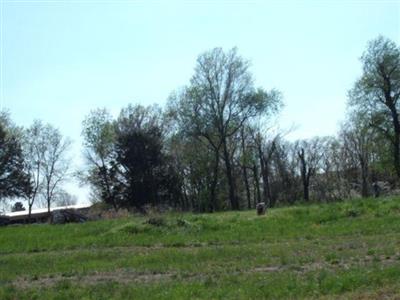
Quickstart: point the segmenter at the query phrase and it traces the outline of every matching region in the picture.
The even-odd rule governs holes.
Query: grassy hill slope
[[[400,297],[400,198],[356,200],[340,203],[271,209],[266,216],[258,217],[254,211],[232,212],[209,214],[172,214],[154,218],[150,225],[144,217],[63,225],[32,225],[0,228],[0,299],[138,299],[183,299],[196,298],[200,299],[231,298],[239,299],[282,298],[396,298]]]

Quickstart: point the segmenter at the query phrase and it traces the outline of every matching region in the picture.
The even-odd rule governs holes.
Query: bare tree
[[[29,219],[30,221],[32,208],[38,196],[42,193],[44,186],[43,163],[47,137],[44,134],[44,129],[45,125],[41,121],[37,120],[32,124],[32,126],[25,130],[23,148],[24,156],[26,161],[28,173],[29,173],[31,182],[32,188],[31,192],[27,198],[28,204],[28,209]]]
[[[46,202],[49,213],[55,195],[63,182],[68,178],[69,174],[70,159],[67,157],[67,153],[71,145],[71,141],[61,135],[60,131],[49,124],[48,124],[43,127],[42,133],[45,138],[44,141],[41,167],[43,179],[43,186],[42,194]]]
[[[251,150],[247,148],[249,144],[246,139],[248,135],[245,131],[246,127],[244,125],[241,129],[240,133],[241,143],[241,159],[240,163],[241,165],[243,178],[245,186],[247,204],[247,208],[250,209],[251,207],[251,197],[250,186],[249,182],[248,169],[250,169],[251,157]]]
[[[317,173],[318,169],[318,165],[320,161],[321,157],[321,144],[319,138],[315,138],[311,140],[304,140],[296,142],[295,146],[298,158],[303,189],[303,199],[308,202],[310,198],[309,192],[310,188],[310,182],[312,177]]]
[[[263,199],[268,207],[272,207],[275,201],[272,196],[270,183],[271,179],[271,170],[270,165],[272,157],[276,147],[276,140],[279,137],[277,136],[269,140],[262,136],[260,132],[256,132],[254,139],[258,154],[262,181],[263,181]]]
[[[78,198],[77,200],[77,196],[70,194],[64,190],[60,189],[54,197],[56,205],[59,206],[69,206],[77,204]]]
[[[373,145],[372,141],[377,140],[377,136],[375,130],[369,126],[366,119],[359,115],[353,114],[347,122],[342,127],[340,134],[343,144],[344,149],[348,157],[351,157],[354,164],[359,170],[361,182],[361,193],[362,197],[368,197],[370,193],[369,183],[370,179],[370,166],[372,159],[373,149]]]

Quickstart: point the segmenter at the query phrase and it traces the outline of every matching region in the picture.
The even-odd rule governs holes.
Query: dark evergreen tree
[[[25,207],[24,207],[22,202],[16,202],[12,207],[11,209],[13,213],[14,212],[24,211],[26,210]]]
[[[177,181],[177,177],[174,170],[169,162],[169,158],[163,151],[164,144],[163,137],[163,127],[161,117],[161,111],[156,107],[147,107],[139,106],[129,106],[121,111],[120,117],[116,123],[116,162],[119,166],[119,182],[123,187],[122,206],[129,207],[135,207],[141,210],[145,204],[157,205],[163,203],[172,203],[177,200],[178,194]]]

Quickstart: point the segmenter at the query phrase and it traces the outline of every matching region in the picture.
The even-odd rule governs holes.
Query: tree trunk
[[[304,184],[303,189],[303,196],[305,201],[308,202],[309,200],[309,189],[307,184]]]
[[[391,108],[393,122],[394,128],[394,135],[395,133],[393,145],[394,157],[394,162],[396,174],[399,179],[400,177],[400,127],[399,120],[397,112],[395,108],[393,108],[392,110]]]
[[[182,195],[182,208],[184,211],[188,211],[189,209],[189,204],[190,206],[188,196],[186,190],[187,189],[183,186],[181,191]],[[182,185],[184,185],[183,183]]]
[[[253,173],[255,189],[256,194],[254,197],[254,206],[255,208],[256,204],[261,202],[260,184],[259,180],[258,169],[256,164],[254,162],[253,167]]]
[[[270,190],[269,181],[268,167],[267,163],[264,158],[261,149],[259,149],[259,157],[261,170],[261,174],[263,181],[263,199],[266,204],[267,207],[270,207],[271,194]]]
[[[304,200],[308,202],[309,200],[309,179],[306,178],[309,176],[305,176],[305,179],[303,181],[303,194]]]
[[[305,155],[303,147],[298,153],[298,156],[300,160],[301,168],[301,176],[303,188],[303,198],[305,201],[309,201],[309,181],[311,173],[311,172],[309,169],[307,173],[307,165],[305,159]]]
[[[248,208],[249,210],[251,207],[251,201],[250,190],[249,186],[247,170],[245,162],[242,162],[242,172],[244,179],[244,181],[245,185]],[[245,141],[244,135],[244,131],[243,126],[241,132],[242,151],[242,155],[244,156],[246,152]]]
[[[28,203],[28,222],[31,223],[31,214],[33,203],[32,201],[32,203]]]
[[[213,177],[211,185],[210,198],[210,210],[211,212],[219,209],[217,202],[216,195],[216,189],[218,180],[219,160],[219,151],[216,151],[215,154],[215,161],[213,173]]]
[[[224,157],[226,169],[226,173],[229,187],[229,199],[233,210],[238,210],[240,209],[238,201],[237,197],[236,199],[235,186],[232,171],[232,167],[230,159],[230,156],[227,148],[226,137],[223,142]]]
[[[394,161],[396,173],[397,177],[400,178],[400,153],[399,155],[400,147],[400,133],[395,133],[394,150],[393,148],[394,154]]]
[[[246,166],[242,166],[243,170],[244,184],[245,182],[246,195],[247,199],[248,209],[252,208],[251,207],[251,198],[249,185],[247,171]]]
[[[368,179],[368,168],[366,163],[364,159],[362,158],[360,158],[361,172],[361,193],[362,197],[367,197],[369,196]]]
[[[47,199],[47,203],[48,213],[50,217],[50,197],[48,194]]]
[[[107,166],[104,157],[101,157],[101,165],[97,167],[103,181],[102,188],[103,190],[105,185],[106,192],[107,202],[111,203],[116,213],[117,211],[118,213],[118,206],[115,200],[115,194],[112,192],[110,183],[109,176],[110,171],[107,170]]]
[[[263,187],[264,187],[263,192],[264,190],[264,200],[267,206],[267,207],[271,207],[271,193],[269,180],[268,165],[264,163],[264,167],[262,169]]]
[[[385,96],[386,104],[390,111],[392,117],[392,121],[394,130],[393,149],[394,162],[396,174],[399,179],[400,177],[400,127],[399,118],[396,106],[396,101],[391,97],[390,92],[390,88],[389,89],[385,91]],[[390,87],[390,82],[389,80],[388,85]]]

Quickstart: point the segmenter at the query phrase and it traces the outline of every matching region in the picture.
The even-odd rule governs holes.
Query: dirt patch
[[[265,267],[257,267],[251,270],[250,273],[253,272],[260,272],[262,273],[267,272],[265,273],[272,272],[277,272],[282,270],[283,268],[280,266],[269,266]]]
[[[396,253],[392,255],[367,256],[360,258],[362,259],[353,257],[348,260],[319,261],[309,263],[301,265],[287,265],[275,266],[257,267],[240,273],[250,273],[277,272],[288,271],[288,270],[299,273],[305,273],[324,269],[325,270],[335,270],[340,269],[347,270],[353,267],[358,266],[365,266],[370,264],[377,263],[382,266],[390,266],[396,264],[400,262],[400,253]]]
[[[34,287],[51,287],[63,281],[67,281],[82,285],[95,285],[104,282],[117,282],[122,284],[141,283],[150,283],[184,278],[185,281],[192,280],[201,280],[208,273],[189,273],[173,271],[161,273],[162,272],[136,272],[135,270],[120,269],[108,272],[96,272],[80,275],[57,275],[48,277],[30,278],[26,278],[22,277],[15,280],[12,283],[16,288],[27,289]],[[353,257],[348,260],[328,261],[321,261],[313,262],[301,265],[290,265],[260,266],[248,269],[231,272],[228,274],[237,275],[259,273],[271,273],[288,271],[300,274],[320,270],[337,270],[339,269],[346,270],[356,266],[363,266],[371,264],[378,263],[382,266],[388,266],[396,264],[400,262],[400,253],[392,255],[368,256],[357,258]],[[213,276],[218,275],[214,273]]]
[[[364,289],[343,294],[344,295],[332,295],[315,298],[316,299],[341,299],[345,300],[349,299],[362,300],[373,300],[380,299],[384,300],[395,299],[400,299],[400,295],[399,286],[384,286],[371,291],[366,291],[364,287]]]
[[[34,287],[50,287],[55,285],[58,283],[66,280],[74,283],[78,283],[82,285],[94,285],[99,283],[112,281],[124,284],[133,283],[148,283],[170,279],[176,276],[176,274],[170,272],[166,273],[139,273],[132,271],[118,270],[111,272],[97,272],[85,275],[78,275],[66,276],[58,275],[50,277],[42,277],[34,279],[22,278],[13,281],[13,285],[19,288],[26,289]]]

